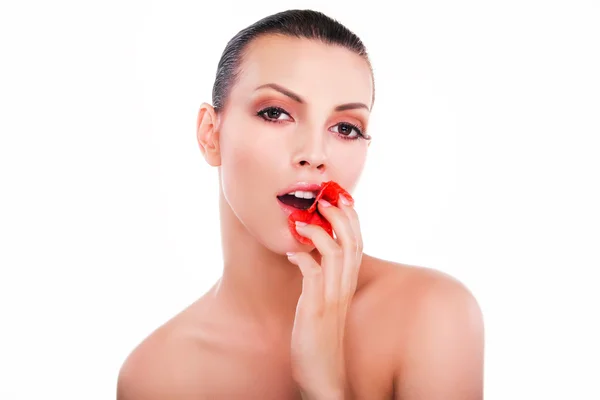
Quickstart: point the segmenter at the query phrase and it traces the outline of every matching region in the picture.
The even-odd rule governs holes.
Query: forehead
[[[252,92],[257,87],[266,83],[275,83],[283,86],[306,98],[308,103],[333,103],[362,102],[370,106],[372,101],[373,88],[371,71],[367,63],[361,56],[339,45],[329,45],[316,40],[275,35],[267,35],[253,40],[246,49],[241,66],[239,79],[236,85],[239,94]]]

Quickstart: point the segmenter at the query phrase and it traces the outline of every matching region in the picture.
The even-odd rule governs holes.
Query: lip
[[[281,196],[289,193],[293,191],[320,191],[322,187],[322,183],[321,183],[298,182],[294,184],[279,192],[276,196]]]

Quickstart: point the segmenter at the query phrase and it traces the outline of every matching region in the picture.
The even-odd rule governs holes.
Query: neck
[[[302,288],[302,276],[297,266],[289,262],[286,256],[274,253],[259,242],[247,231],[232,211],[221,190],[219,202],[223,256],[223,274],[215,290],[215,295],[233,314],[255,326],[267,335],[279,336],[284,333],[291,331],[295,315],[295,310]]]

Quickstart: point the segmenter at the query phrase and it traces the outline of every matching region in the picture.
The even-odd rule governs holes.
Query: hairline
[[[363,55],[341,44],[329,41],[324,38],[315,36],[298,35],[279,31],[271,31],[267,32],[262,32],[255,35],[247,42],[243,46],[239,51],[239,55],[232,71],[230,85],[226,88],[227,92],[225,97],[227,101],[223,105],[223,109],[226,109],[231,97],[231,93],[233,89],[239,82],[240,76],[243,75],[243,65],[248,55],[252,50],[252,45],[259,39],[269,37],[292,38],[310,41],[316,41],[328,46],[336,47],[348,50],[350,52],[357,55],[365,61],[370,71],[372,86],[372,94],[370,111],[372,110],[375,102],[375,91],[374,74],[372,65],[366,54]],[[214,109],[216,112],[223,111]]]

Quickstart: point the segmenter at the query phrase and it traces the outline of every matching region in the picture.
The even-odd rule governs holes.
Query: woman
[[[335,239],[318,224],[288,225],[289,214],[311,203],[325,181],[334,181],[351,193],[361,174],[369,146],[368,121],[374,98],[374,78],[364,44],[349,30],[321,13],[307,10],[293,10],[272,15],[241,31],[229,42],[219,63],[213,94],[213,105],[202,104],[197,119],[197,139],[206,162],[218,169],[220,184],[220,214],[224,264],[222,277],[200,299],[151,334],[129,356],[119,373],[118,400],[185,399],[416,399],[473,400],[482,398],[483,374],[483,324],[479,307],[469,291],[457,280],[433,270],[389,262],[362,253],[362,241],[358,219],[350,196],[318,201],[317,210],[333,227]],[[311,244],[301,243],[294,231]]]

